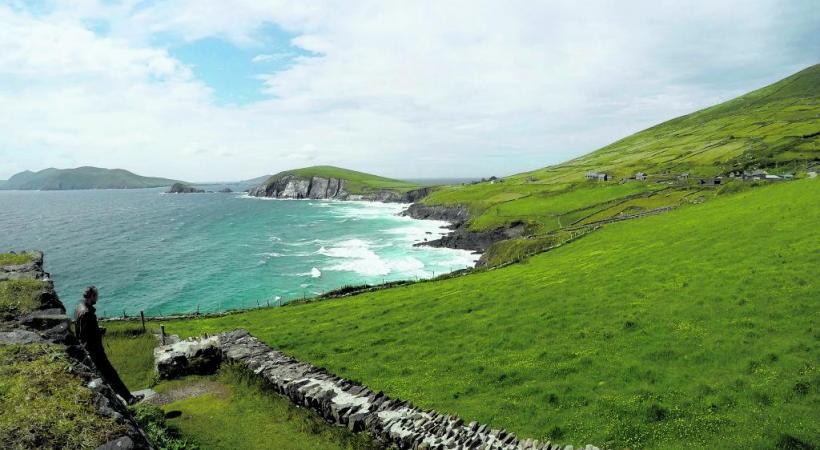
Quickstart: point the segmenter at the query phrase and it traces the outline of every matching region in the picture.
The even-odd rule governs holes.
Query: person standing
[[[99,328],[95,306],[98,299],[98,292],[96,287],[90,285],[84,292],[82,301],[77,307],[75,313],[75,332],[76,336],[85,348],[103,378],[112,388],[121,397],[130,405],[139,399],[132,395],[119,376],[117,372],[108,359],[103,346],[102,339],[105,330]]]

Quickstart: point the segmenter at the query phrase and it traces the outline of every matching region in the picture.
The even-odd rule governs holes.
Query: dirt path
[[[228,387],[221,383],[215,381],[205,380],[198,380],[188,383],[180,384],[153,396],[146,402],[159,406],[166,405],[181,400],[201,396],[207,394],[213,394],[216,398],[225,399],[230,395],[230,391]]]

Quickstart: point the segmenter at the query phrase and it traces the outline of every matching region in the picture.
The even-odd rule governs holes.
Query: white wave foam
[[[423,270],[425,266],[421,260],[413,257],[405,256],[398,258],[384,258],[373,251],[370,247],[386,247],[391,245],[379,245],[360,239],[351,239],[340,242],[331,248],[322,247],[318,253],[331,258],[343,259],[343,261],[327,266],[324,270],[354,272],[364,276],[385,276],[391,274],[401,274],[409,276],[423,276],[427,273]]]
[[[318,268],[314,267],[313,267],[311,271],[311,277],[316,278],[321,277],[321,272]]]

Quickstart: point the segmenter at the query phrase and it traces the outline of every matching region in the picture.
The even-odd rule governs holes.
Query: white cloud
[[[264,63],[271,62],[280,61],[292,58],[295,56],[294,53],[288,52],[279,52],[271,54],[260,54],[255,56],[251,61],[254,63]]]
[[[684,9],[675,2],[561,2],[512,1],[384,2],[221,1],[213,0],[113,4],[91,0],[58,6],[50,15],[37,17],[0,5],[0,158],[11,163],[0,167],[0,179],[21,167],[35,168],[89,164],[123,167],[149,174],[197,180],[251,177],[307,163],[330,163],[397,176],[489,175],[535,168],[590,151],[624,135],[772,81],[817,60],[818,46],[802,47],[795,43],[811,35],[818,16],[809,3],[690,1]],[[252,47],[264,25],[272,22],[295,36],[291,44],[317,56],[265,52],[252,59],[257,64],[288,58],[289,68],[261,76],[270,99],[241,106],[217,106],[210,88],[194,77],[190,69],[156,45],[153,37],[170,33],[186,41],[215,36]],[[85,29],[83,20],[108,20],[111,31],[103,38]]]

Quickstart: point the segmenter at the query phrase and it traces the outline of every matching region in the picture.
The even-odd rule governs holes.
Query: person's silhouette
[[[130,404],[140,399],[133,396],[120,378],[116,370],[111,364],[105,353],[102,341],[104,330],[99,328],[95,307],[98,297],[98,292],[95,286],[89,286],[83,294],[83,300],[77,307],[75,313],[75,334],[86,350],[105,381],[111,386],[114,391]]]

